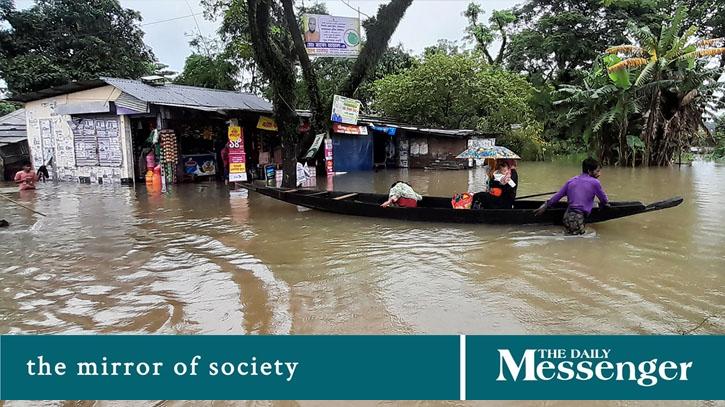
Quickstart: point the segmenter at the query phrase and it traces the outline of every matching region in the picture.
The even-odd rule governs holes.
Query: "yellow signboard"
[[[246,171],[246,167],[245,163],[230,163],[230,168],[229,170],[230,174],[241,173],[245,173]]]
[[[270,131],[277,131],[278,129],[276,122],[273,118],[268,117],[264,116],[260,116],[259,120],[258,121],[257,128],[260,129]]]
[[[237,143],[237,147],[241,141],[242,137],[242,133],[241,128],[240,126],[229,126],[228,132],[228,136],[230,143]]]

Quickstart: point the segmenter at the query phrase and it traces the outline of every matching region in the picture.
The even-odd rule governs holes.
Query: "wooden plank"
[[[333,198],[335,200],[341,200],[353,197],[358,195],[358,193],[352,193],[348,194]]]

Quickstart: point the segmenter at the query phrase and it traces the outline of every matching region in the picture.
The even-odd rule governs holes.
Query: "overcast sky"
[[[186,57],[191,53],[188,43],[190,35],[200,30],[203,35],[213,35],[216,31],[220,22],[206,21],[202,13],[203,9],[198,0],[119,0],[124,7],[134,9],[140,12],[143,18],[142,27],[145,33],[145,41],[153,50],[158,59],[175,70],[181,71]],[[470,0],[414,0],[394,35],[391,41],[391,45],[402,43],[406,49],[419,53],[427,46],[435,44],[438,39],[458,40],[462,39],[466,22],[462,14]],[[340,0],[324,1],[332,15],[355,17],[358,13]],[[370,0],[350,0],[346,1],[355,9],[360,8],[361,13],[373,16],[379,5],[388,1]],[[487,12],[483,17],[487,19],[491,10],[511,7],[522,0],[478,0]],[[16,0],[16,8],[27,8],[33,4],[33,0]],[[315,1],[304,0],[308,5]]]

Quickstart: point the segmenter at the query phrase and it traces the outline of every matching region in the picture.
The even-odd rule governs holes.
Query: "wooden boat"
[[[560,224],[566,208],[566,202],[561,202],[548,209],[540,216],[535,216],[533,211],[544,202],[535,200],[517,200],[513,209],[482,209],[478,210],[452,209],[450,197],[438,197],[424,196],[417,208],[381,207],[380,204],[386,201],[389,196],[381,194],[294,189],[288,190],[244,183],[243,187],[267,196],[289,203],[313,209],[340,214],[384,218],[414,221],[493,224]],[[640,202],[611,202],[611,207],[602,209],[594,208],[587,221],[589,224],[674,207],[682,203],[684,198],[676,197],[647,205]]]

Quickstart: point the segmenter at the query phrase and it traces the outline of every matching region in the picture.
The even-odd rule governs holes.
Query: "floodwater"
[[[181,185],[165,195],[147,192],[145,187],[45,183],[35,192],[4,194],[48,215],[43,217],[0,200],[0,216],[12,224],[0,231],[0,333],[343,334],[665,334],[697,328],[696,333],[725,333],[725,166],[697,162],[693,167],[641,169],[606,168],[601,179],[611,199],[653,201],[681,194],[686,203],[672,209],[589,226],[585,237],[566,237],[558,227],[429,224],[341,216],[303,209],[252,193],[232,192],[216,182]],[[333,183],[336,190],[385,192],[394,179],[408,180],[421,194],[448,195],[477,188],[483,174],[479,171],[444,171],[391,170],[335,176]],[[519,195],[556,190],[561,183],[579,171],[576,165],[545,163],[521,163]],[[320,178],[318,188],[327,188],[327,180]]]

